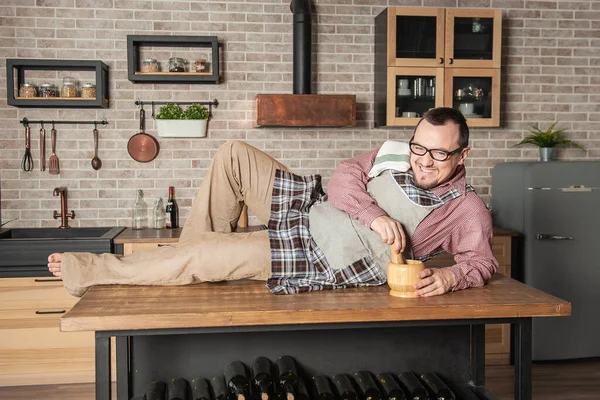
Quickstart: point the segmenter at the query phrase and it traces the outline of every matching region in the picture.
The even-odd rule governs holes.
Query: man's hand
[[[440,269],[434,268],[426,268],[418,274],[420,281],[415,284],[416,293],[418,296],[427,297],[444,294],[452,289],[456,283],[456,279],[453,273],[448,269],[444,268]]]
[[[404,252],[406,245],[406,236],[401,224],[388,216],[379,216],[371,224],[370,228],[381,236],[382,242],[390,245],[394,244],[397,253]]]

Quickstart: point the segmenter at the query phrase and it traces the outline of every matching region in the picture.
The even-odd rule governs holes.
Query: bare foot
[[[51,273],[55,276],[60,278],[62,276],[61,269],[62,257],[62,253],[52,253],[48,258],[48,268]]]

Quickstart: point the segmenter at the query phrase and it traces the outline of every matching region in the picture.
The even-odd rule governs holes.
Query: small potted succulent
[[[511,147],[515,147],[527,144],[532,144],[538,146],[540,149],[540,161],[550,161],[555,159],[555,149],[558,147],[574,147],[585,150],[583,146],[571,140],[564,138],[563,135],[567,129],[564,128],[554,129],[558,122],[557,120],[544,131],[537,126],[531,124],[528,130],[530,134],[526,136],[523,140]]]
[[[183,110],[176,103],[168,103],[160,108],[155,116],[158,133],[160,137],[206,137],[207,123],[209,116],[209,111],[205,106],[198,104],[193,104]]]

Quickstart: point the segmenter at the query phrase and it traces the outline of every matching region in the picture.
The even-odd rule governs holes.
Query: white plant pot
[[[159,137],[206,137],[207,133],[207,120],[177,120],[155,119]]]

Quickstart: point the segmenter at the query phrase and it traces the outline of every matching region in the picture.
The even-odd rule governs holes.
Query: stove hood
[[[311,58],[312,36],[312,16],[310,0],[292,0],[290,7],[293,13],[293,94],[257,94],[256,99],[256,127],[350,127],[356,125],[356,95],[318,94],[311,94]]]

